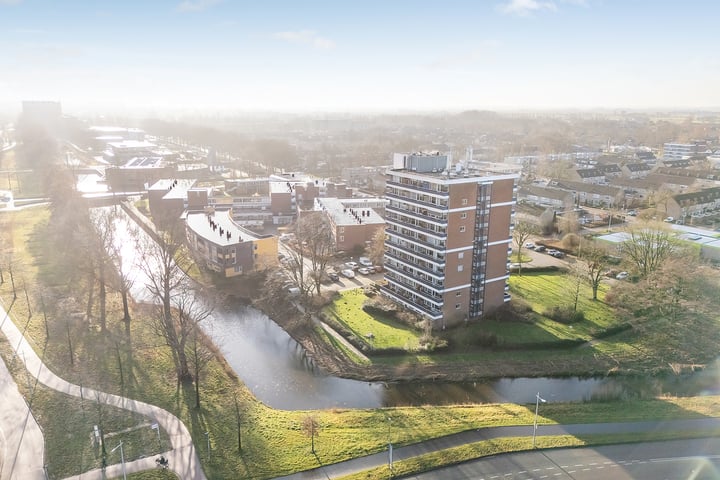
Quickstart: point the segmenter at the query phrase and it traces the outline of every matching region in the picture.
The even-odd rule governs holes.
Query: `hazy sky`
[[[22,99],[62,101],[65,110],[93,107],[161,108],[208,107],[243,110],[398,110],[558,108],[663,108],[667,107],[720,108],[720,0],[445,0],[441,1],[403,0],[262,0],[252,1],[230,0],[0,0],[0,105],[18,105]]]

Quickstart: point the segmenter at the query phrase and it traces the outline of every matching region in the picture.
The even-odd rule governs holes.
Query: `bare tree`
[[[306,415],[303,419],[302,426],[302,430],[305,435],[311,438],[311,450],[313,454],[315,454],[314,441],[315,437],[319,435],[320,424],[316,417],[312,415]]]
[[[138,238],[138,233],[137,226],[132,222],[126,222],[127,228],[127,232],[120,232],[116,229],[123,218],[124,218],[117,206],[106,210],[104,214],[108,216],[108,224],[107,226],[110,230],[106,244],[110,261],[114,267],[112,270],[111,283],[113,287],[121,296],[123,307],[123,321],[125,324],[126,336],[130,338],[130,327],[131,317],[129,307],[129,302],[130,290],[133,285],[132,269],[123,255],[123,246],[125,242]]]
[[[608,260],[607,251],[592,241],[582,241],[578,250],[578,257],[584,263],[585,277],[593,292],[592,300],[597,300],[597,293],[603,277],[603,271],[607,268]]]
[[[558,218],[558,229],[560,233],[565,234],[575,234],[579,232],[580,226],[578,214],[574,211],[569,211]]]
[[[169,230],[158,233],[155,239],[146,236],[141,248],[143,252],[141,267],[148,280],[146,287],[159,305],[159,312],[155,330],[165,341],[171,350],[179,380],[189,380],[191,376],[189,370],[185,348],[187,337],[191,332],[183,329],[182,322],[190,320],[190,315],[175,315],[173,309],[179,301],[181,305],[189,299],[177,298],[190,294],[182,265],[187,267],[190,261],[182,246],[182,226],[178,220]]]
[[[383,265],[384,261],[385,243],[385,232],[383,229],[379,229],[374,234],[370,245],[369,252],[369,257],[374,265]]]
[[[321,282],[326,274],[326,267],[331,259],[335,249],[335,245],[332,227],[326,215],[320,212],[301,216],[297,223],[295,231],[296,237],[298,243],[297,248],[305,252],[306,257],[310,262],[310,270],[308,274],[317,294],[320,295]]]
[[[679,244],[671,230],[661,223],[657,222],[650,222],[644,223],[638,222],[627,230],[628,238],[620,244],[620,251],[634,267],[639,275],[643,277],[656,270],[679,249]]]
[[[207,340],[198,324],[210,315],[210,311],[203,307],[199,307],[196,301],[192,311],[188,314],[192,316],[191,323],[195,323],[190,333],[191,337],[190,346],[190,361],[193,371],[195,387],[195,399],[196,401],[195,408],[199,410],[201,403],[201,397],[200,386],[201,376],[208,364],[215,355]]]
[[[522,264],[522,249],[531,235],[536,235],[538,232],[536,225],[527,221],[521,220],[517,222],[513,231],[513,239],[515,240],[517,247],[517,258],[519,266],[518,270],[518,274],[521,274]]]

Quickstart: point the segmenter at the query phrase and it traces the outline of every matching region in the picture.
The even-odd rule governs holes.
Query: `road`
[[[540,425],[537,432],[539,437],[563,435],[573,435],[581,438],[587,435],[640,432],[685,431],[706,431],[709,438],[720,426],[720,418],[702,418],[698,419],[670,421],[583,424],[563,425]],[[532,426],[509,426],[470,430],[402,447],[396,447],[393,454],[394,462],[471,443],[511,437],[528,437],[532,435]],[[435,472],[409,477],[428,480],[453,478],[479,480],[488,472],[487,480],[507,480],[543,478],[553,479],[564,477],[551,475],[547,477],[539,476],[522,476],[518,473],[528,468],[523,467],[509,472],[505,459],[519,455],[547,455],[551,450],[526,453],[499,455],[436,471],[444,473],[433,476]],[[388,464],[388,455],[386,451],[375,454],[321,467],[317,469],[282,477],[283,480],[326,480],[356,473]],[[458,469],[465,473],[454,478]],[[479,464],[467,470],[464,465]],[[629,451],[629,446],[623,446],[624,451]],[[612,476],[600,477],[601,478],[619,478]],[[673,451],[685,452],[677,448]],[[562,473],[558,469],[553,473]],[[580,464],[579,460],[572,465]]]
[[[4,361],[0,358],[0,424],[0,480],[26,479],[31,480],[44,480],[44,436],[11,375]],[[31,384],[33,379],[27,377]]]
[[[688,440],[605,446],[593,448],[556,449],[495,456],[404,478],[415,480],[528,480],[532,479],[575,480],[623,480],[627,479],[642,480],[720,479],[720,438]]]

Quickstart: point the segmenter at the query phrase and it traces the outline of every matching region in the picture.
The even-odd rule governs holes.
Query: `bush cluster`
[[[554,306],[550,310],[545,313],[550,318],[560,323],[567,324],[567,325],[580,322],[585,320],[584,312],[579,310],[574,310],[569,307]]]

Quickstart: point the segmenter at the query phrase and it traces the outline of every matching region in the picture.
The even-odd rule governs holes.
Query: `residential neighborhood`
[[[494,2],[244,2],[200,0],[102,2],[0,0],[0,266],[0,480],[411,479],[649,479],[720,478],[720,103],[717,22],[720,6],[712,2],[603,2],[596,0],[498,0]]]

